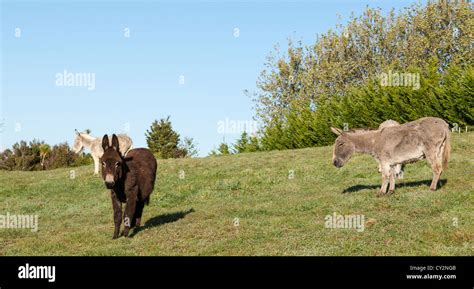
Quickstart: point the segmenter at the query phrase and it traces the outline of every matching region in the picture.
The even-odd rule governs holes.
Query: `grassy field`
[[[0,255],[473,255],[474,223],[474,133],[453,135],[453,149],[449,168],[442,176],[442,188],[434,192],[430,191],[431,170],[425,161],[407,166],[404,179],[399,181],[394,195],[379,198],[375,196],[380,183],[376,162],[368,156],[357,155],[343,168],[337,169],[331,165],[332,147],[327,147],[194,159],[159,160],[156,186],[149,206],[145,207],[141,230],[135,231],[132,237],[112,240],[113,221],[110,197],[100,178],[92,175],[93,166],[74,168],[75,178],[70,178],[70,169],[35,172],[12,172],[0,171],[0,214],[38,214],[39,226],[37,233],[27,229],[0,229]],[[325,215],[340,214],[365,215],[365,230],[359,233],[354,229],[333,229],[325,227]]]

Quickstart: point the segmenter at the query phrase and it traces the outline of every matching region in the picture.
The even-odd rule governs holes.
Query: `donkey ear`
[[[80,132],[76,129],[75,128],[75,133],[78,135],[80,135]]]
[[[118,137],[114,134],[113,133],[112,140],[112,147],[117,151],[119,151],[119,144]]]
[[[110,147],[108,135],[106,133],[103,137],[102,142],[102,147],[104,151],[108,148]]]
[[[340,129],[338,128],[331,127],[331,131],[335,134],[339,136],[340,135],[344,132]]]

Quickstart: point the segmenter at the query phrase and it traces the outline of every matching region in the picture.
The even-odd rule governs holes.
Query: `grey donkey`
[[[355,152],[368,154],[377,159],[381,166],[382,184],[378,196],[387,194],[387,187],[390,183],[388,194],[393,194],[395,187],[395,169],[396,165],[410,163],[426,159],[431,166],[433,174],[432,181],[430,187],[431,190],[436,190],[438,182],[443,170],[447,169],[451,146],[449,125],[443,119],[432,117],[425,117],[414,121],[397,126],[387,127],[381,130],[355,130],[346,132],[337,128],[331,128],[332,132],[338,135],[333,148],[333,156],[332,160],[334,165],[339,168],[345,164]]]

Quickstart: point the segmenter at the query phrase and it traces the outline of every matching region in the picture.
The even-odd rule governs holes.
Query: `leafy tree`
[[[185,153],[185,157],[195,157],[198,155],[198,151],[197,147],[193,138],[185,137],[179,146]]]
[[[14,157],[12,150],[8,149],[5,149],[4,151],[0,153],[0,169],[5,170],[13,170],[15,166]]]
[[[92,163],[92,159],[90,154],[80,156],[71,151],[67,143],[58,144],[52,147],[42,141],[34,140],[29,142],[23,141],[14,144],[11,150],[7,149],[0,153],[0,169],[9,170],[26,170],[24,171],[36,170],[53,169],[63,167],[69,167],[81,165],[86,165]]]
[[[36,140],[34,140],[28,143],[25,141],[20,141],[19,143],[15,143],[12,147],[14,164],[12,169],[19,170],[24,170],[28,171],[38,169],[40,160],[39,151],[39,147],[44,143]]]
[[[54,169],[64,167],[70,167],[75,165],[76,158],[78,157],[69,147],[68,143],[61,143],[53,146],[48,158],[45,161],[45,167],[48,169]]]
[[[44,162],[46,157],[50,152],[51,150],[49,145],[47,144],[42,144],[40,147],[40,155],[41,161],[40,163],[42,168],[44,169]]]
[[[342,127],[377,127],[379,123],[389,118],[405,122],[425,116],[438,116],[451,123],[473,125],[472,94],[472,67],[473,51],[472,47],[473,17],[470,4],[464,1],[430,1],[424,5],[415,4],[397,13],[393,10],[385,17],[379,9],[368,8],[361,16],[353,16],[346,25],[337,25],[336,29],[318,36],[314,44],[306,46],[289,40],[286,53],[281,53],[279,46],[268,58],[265,67],[257,81],[257,91],[251,95],[255,102],[256,118],[261,122],[260,141],[262,150],[287,149],[329,144],[334,138],[329,129],[330,125]],[[420,90],[409,87],[381,87],[381,75],[390,71],[420,74]],[[237,143],[239,152],[243,143]]]

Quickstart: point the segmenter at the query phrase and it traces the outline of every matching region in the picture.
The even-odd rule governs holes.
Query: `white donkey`
[[[73,149],[75,153],[79,153],[84,147],[90,149],[92,157],[94,161],[95,168],[94,169],[94,174],[99,174],[99,161],[102,156],[104,152],[102,146],[102,137],[97,138],[90,135],[84,132],[79,132],[75,129],[76,135],[74,144]],[[117,136],[119,140],[119,150],[123,158],[133,147],[133,143],[130,137],[125,134],[118,134]],[[109,137],[109,142],[111,142],[111,137]]]

